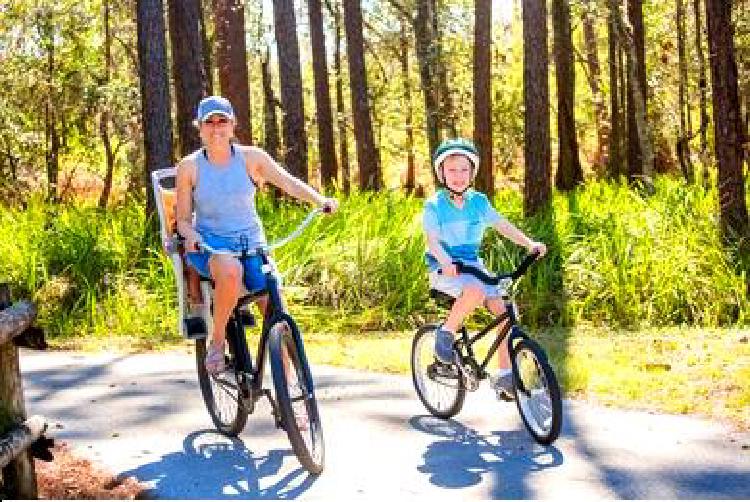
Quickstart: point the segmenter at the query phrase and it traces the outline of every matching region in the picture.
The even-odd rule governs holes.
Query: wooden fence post
[[[15,419],[22,421],[27,418],[25,409],[18,356],[18,349],[11,340],[5,343],[0,343],[0,403]],[[38,495],[34,463],[30,453],[27,449],[1,471],[5,490],[12,498],[25,499],[36,499]],[[0,311],[11,305],[8,284],[0,284]]]

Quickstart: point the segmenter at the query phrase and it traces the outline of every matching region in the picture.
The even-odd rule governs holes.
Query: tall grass
[[[623,184],[592,182],[570,194],[556,194],[549,212],[524,220],[520,193],[503,190],[494,201],[497,209],[529,234],[549,244],[549,254],[521,284],[519,301],[527,324],[570,325],[581,323],[623,327],[682,325],[719,326],[748,324],[750,304],[746,295],[747,274],[734,260],[735,253],[722,244],[717,223],[716,193],[669,178],[657,179],[656,196],[643,197]],[[12,282],[18,295],[31,296],[39,304],[41,322],[51,334],[107,336],[113,333],[160,339],[175,336],[176,305],[171,267],[158,248],[154,232],[148,230],[142,206],[133,202],[103,212],[91,207],[46,205],[41,199],[32,199],[25,210],[3,207],[0,213],[0,280]],[[338,214],[318,219],[301,237],[274,253],[292,297],[292,309],[316,305],[319,316],[357,319],[356,329],[385,329],[411,326],[429,314],[421,221],[422,200],[391,192],[375,194],[357,193],[342,199]],[[270,240],[285,235],[303,218],[307,208],[262,197],[257,203]],[[482,247],[489,267],[503,271],[514,267],[524,251],[491,232]]]

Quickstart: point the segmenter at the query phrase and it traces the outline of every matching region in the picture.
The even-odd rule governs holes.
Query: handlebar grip
[[[510,276],[515,280],[524,275],[528,268],[537,260],[539,256],[538,252],[532,253],[526,256],[522,262],[518,267]]]

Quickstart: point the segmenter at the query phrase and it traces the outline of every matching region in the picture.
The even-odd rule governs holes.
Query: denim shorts
[[[267,279],[262,270],[262,260],[260,256],[256,255],[251,255],[242,259],[238,258],[242,264],[243,270],[243,282],[249,293],[257,293],[267,289]],[[211,253],[207,251],[202,252],[189,252],[185,254],[188,265],[195,269],[203,279],[211,279],[209,264]],[[212,236],[204,236],[203,239],[209,246],[215,249],[238,251],[241,249],[235,240]],[[273,274],[281,287],[281,279],[277,271],[275,264],[269,256],[268,261],[272,268]]]
[[[463,293],[464,289],[471,285],[476,285],[482,287],[486,299],[495,299],[500,298],[506,294],[505,289],[502,284],[498,285],[488,285],[472,275],[464,273],[459,274],[453,277],[440,274],[435,270],[429,272],[429,279],[430,287],[447,294],[457,299]],[[490,275],[494,275],[488,271],[480,260],[475,262],[465,262],[465,264],[473,266],[481,270]]]

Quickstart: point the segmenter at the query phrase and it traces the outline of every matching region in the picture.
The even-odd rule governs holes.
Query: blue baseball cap
[[[197,109],[196,119],[198,122],[202,122],[212,115],[223,115],[230,119],[234,119],[235,117],[232,105],[229,100],[221,96],[210,96],[201,100]]]

